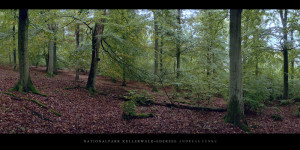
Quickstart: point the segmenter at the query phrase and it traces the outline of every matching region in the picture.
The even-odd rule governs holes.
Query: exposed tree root
[[[50,108],[44,104],[36,100],[27,98],[19,97],[12,93],[6,92],[1,92],[1,93],[12,96],[12,99],[22,101],[20,100],[25,100],[30,101],[34,103],[35,103],[43,108],[48,109],[50,109],[48,110],[58,116],[61,116],[61,114],[54,110]]]
[[[52,120],[37,112],[25,106],[23,107],[27,109],[30,111],[32,111],[30,112],[34,115],[36,115],[40,118],[46,121],[54,122]]]

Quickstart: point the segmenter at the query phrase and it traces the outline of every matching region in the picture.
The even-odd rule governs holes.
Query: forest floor
[[[170,103],[162,89],[157,92],[152,92],[150,86],[138,82],[128,81],[126,87],[121,86],[121,80],[114,83],[107,77],[97,76],[96,87],[98,91],[92,98],[86,89],[82,88],[78,88],[64,89],[77,86],[84,87],[86,83],[88,74],[80,74],[80,81],[74,81],[75,74],[66,70],[59,70],[58,75],[52,78],[45,76],[45,67],[31,67],[31,76],[33,83],[40,93],[48,95],[48,97],[38,95],[30,93],[24,94],[9,91],[17,82],[19,78],[19,73],[12,70],[12,67],[4,66],[0,66],[0,133],[73,133],[90,133],[94,134],[109,133],[137,133],[141,134],[148,133],[152,134],[161,133],[184,133],[188,134],[207,133],[219,133],[223,134],[246,133],[237,127],[229,123],[225,123],[223,118],[226,112],[204,111],[185,109],[173,107],[168,107],[161,105],[137,106],[138,112],[143,113],[151,112],[156,115],[154,117],[139,119],[126,120],[122,118],[123,111],[121,104],[125,101],[120,98],[130,91],[135,90],[140,91],[145,90],[155,99],[157,103]],[[300,118],[293,115],[294,104],[279,106],[279,103],[275,102],[271,105],[268,105],[261,113],[246,112],[245,114],[251,133],[300,133]],[[226,102],[224,99],[215,97],[209,103],[204,103],[198,104],[203,107],[220,108],[226,108]],[[46,105],[47,108],[38,105],[32,101],[24,100],[23,98],[34,99]],[[282,116],[282,120],[275,121],[272,117],[275,113]],[[8,92],[12,93],[21,98],[15,98],[16,97],[3,93]],[[50,111],[50,108],[61,114],[61,116]],[[190,104],[181,104],[185,106]]]

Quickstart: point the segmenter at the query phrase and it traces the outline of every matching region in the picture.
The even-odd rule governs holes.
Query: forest
[[[300,133],[300,11],[296,9],[0,9],[0,134],[34,134],[38,133],[89,134],[178,134],[212,134],[287,133],[291,134]]]

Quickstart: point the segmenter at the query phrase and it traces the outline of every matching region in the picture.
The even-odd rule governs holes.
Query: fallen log
[[[228,109],[223,108],[219,108],[203,107],[195,107],[193,106],[179,105],[167,103],[154,103],[154,105],[156,105],[168,107],[173,108],[171,107],[182,109],[186,109],[200,111],[213,111],[220,112],[224,112]]]
[[[150,105],[155,105],[168,107],[172,108],[171,107],[182,109],[187,109],[199,111],[209,111],[224,112],[228,110],[225,108],[219,108],[203,107],[188,106],[186,105],[177,105],[173,103],[174,104],[170,103],[160,103],[154,102]],[[117,98],[124,101],[126,101],[131,100],[123,96],[121,96]]]

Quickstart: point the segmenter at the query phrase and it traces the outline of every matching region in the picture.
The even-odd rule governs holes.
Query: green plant
[[[282,121],[283,119],[283,117],[279,114],[276,113],[271,116],[272,117],[274,121]]]
[[[146,91],[143,91],[137,94],[136,91],[137,90],[129,90],[131,91],[127,91],[129,92],[129,96],[122,96],[126,99],[131,100],[134,102],[135,102],[136,105],[143,106],[148,106],[153,104],[154,102],[154,101]]]
[[[125,103],[124,101],[121,105],[122,108],[124,112],[125,116],[136,116],[136,106],[134,102],[132,101],[126,101]]]
[[[248,97],[244,97],[244,100],[245,110],[256,111],[254,112],[259,112],[266,107],[265,106],[263,103],[262,103],[258,101],[254,100],[252,100],[252,99]]]
[[[284,106],[292,104],[294,102],[291,100],[280,100],[280,106]]]
[[[126,101],[121,104],[121,106],[124,112],[123,111],[122,117],[126,120],[142,118],[154,117],[155,115],[152,113],[136,113],[136,107],[135,102],[131,101]]]

